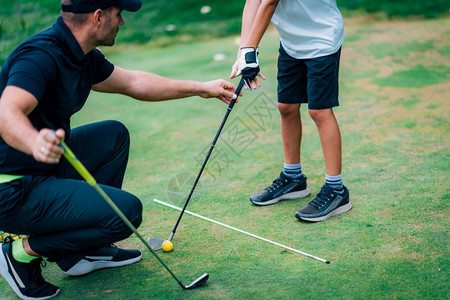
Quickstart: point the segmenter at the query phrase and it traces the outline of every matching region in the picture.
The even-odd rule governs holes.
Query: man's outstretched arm
[[[128,70],[115,66],[113,73],[104,81],[92,87],[96,91],[110,93],[118,93],[126,95],[138,100],[145,101],[161,101],[184,98],[194,96],[199,96],[205,98],[217,98],[228,104],[234,96],[235,85],[224,80],[217,80],[204,82],[185,80],[177,80],[164,77],[151,73],[140,71],[134,71]]]

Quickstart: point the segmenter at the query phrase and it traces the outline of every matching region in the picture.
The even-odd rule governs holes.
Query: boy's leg
[[[339,127],[332,108],[339,105],[338,98],[338,93],[339,87],[338,83],[340,50],[334,54],[304,61],[308,68],[308,106],[310,115],[316,124],[321,142],[326,168],[326,181],[321,190],[317,195],[308,205],[297,211],[295,215],[298,219],[302,220],[315,222],[324,220],[331,216],[348,211],[352,206],[349,200],[349,193],[346,187],[342,186],[341,168],[342,170],[341,137]],[[329,186],[330,178],[334,184]]]
[[[281,134],[284,158],[284,165],[283,172],[286,177],[291,180],[295,180],[303,177],[301,163],[301,154],[302,126],[300,110],[300,103],[293,103],[289,104],[285,103],[277,103],[281,118]]]
[[[302,134],[302,126],[300,112],[300,103],[290,104],[282,103],[278,103],[278,108],[280,113],[281,119],[281,134],[284,156],[284,162],[288,164],[296,164],[300,163],[300,153]]]
[[[311,193],[307,187],[306,178],[301,172],[300,155],[300,146],[302,135],[302,127],[300,115],[300,104],[301,100],[306,101],[305,91],[306,85],[306,72],[305,65],[300,61],[289,56],[280,44],[278,63],[278,106],[281,117],[281,131],[284,154],[285,159],[284,164],[284,169],[278,178],[269,186],[265,190],[250,197],[250,201],[256,205],[267,205],[276,203],[281,200],[302,198],[307,196]]]
[[[332,109],[314,110],[309,110],[310,115],[314,121],[317,127],[322,147],[325,162],[326,170],[326,174],[333,176],[339,175],[341,174],[342,164],[341,136],[339,126]]]

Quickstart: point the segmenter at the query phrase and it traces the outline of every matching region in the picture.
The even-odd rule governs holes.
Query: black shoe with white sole
[[[75,261],[68,259],[57,261],[58,266],[67,274],[71,276],[80,276],[85,275],[99,269],[112,268],[119,267],[131,264],[141,260],[143,254],[138,250],[129,250],[121,249],[115,246],[110,246],[101,248],[82,258]]]
[[[345,186],[341,194],[331,189],[328,185],[324,185],[321,190],[313,200],[307,205],[301,209],[296,212],[295,217],[301,220],[312,222],[317,222],[322,221],[334,215],[340,214],[350,210],[352,206],[349,200],[349,191]]]
[[[23,263],[16,261],[12,255],[12,242],[9,241],[2,244],[0,248],[0,272],[17,295],[22,299],[30,300],[33,299],[47,299],[57,295],[60,291],[60,289],[44,280],[41,274],[41,263],[44,267],[46,262],[39,258],[35,259],[29,263]]]
[[[306,178],[303,174],[297,179],[291,179],[285,176],[283,172],[280,172],[280,177],[273,181],[273,183],[263,191],[250,197],[250,200],[253,204],[262,206],[274,204],[282,200],[294,199],[303,198],[309,195],[311,190],[307,187]]]

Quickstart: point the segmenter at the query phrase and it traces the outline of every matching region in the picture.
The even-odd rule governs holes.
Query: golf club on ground
[[[235,92],[236,98],[231,101],[229,105],[225,115],[213,141],[205,159],[201,168],[194,183],[181,212],[175,225],[167,241],[171,241],[174,235],[188,204],[195,189],[211,154],[219,137],[221,132],[232,109],[239,95],[241,90],[244,85],[244,81],[241,76],[240,81]],[[155,250],[161,249],[163,244],[165,240],[158,238],[149,238],[148,241],[149,246]]]
[[[138,237],[144,244],[148,249],[159,261],[178,283],[183,289],[193,289],[201,286],[205,284],[209,277],[208,273],[205,273],[187,286],[182,283],[169,268],[166,264],[154,251],[148,244],[134,226],[110,198],[97,183],[93,176],[90,173],[78,159],[64,142],[65,141],[61,141],[60,146],[64,149],[63,155],[67,160],[75,169],[87,183],[93,187],[100,195],[111,207],[125,223]]]

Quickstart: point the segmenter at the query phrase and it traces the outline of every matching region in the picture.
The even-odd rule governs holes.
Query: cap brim
[[[123,0],[119,2],[118,7],[124,10],[132,12],[138,11],[141,7],[142,5],[142,1],[140,0]]]

